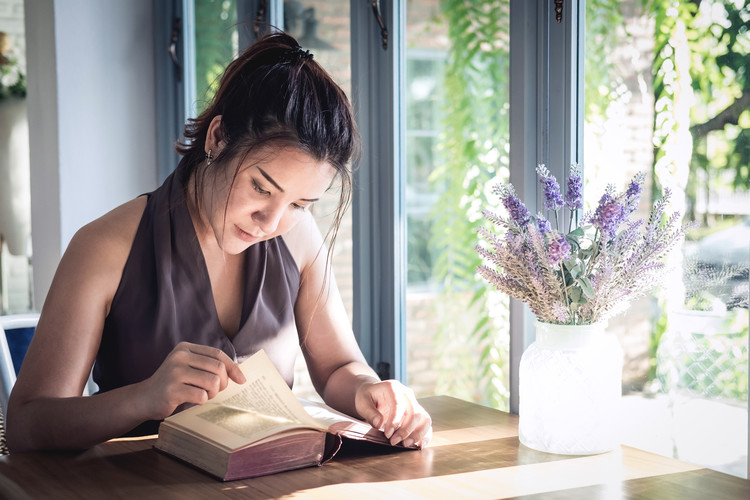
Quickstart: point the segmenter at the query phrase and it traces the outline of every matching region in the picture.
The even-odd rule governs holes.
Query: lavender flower
[[[664,271],[663,258],[684,235],[687,228],[680,225],[680,214],[668,214],[670,191],[665,189],[664,198],[655,202],[647,221],[629,219],[637,207],[643,190],[644,175],[636,175],[623,193],[616,193],[614,186],[609,186],[593,212],[586,212],[578,223],[578,211],[581,207],[582,182],[579,166],[573,166],[568,180],[565,201],[561,198],[557,182],[543,165],[539,165],[537,171],[545,188],[545,206],[559,217],[558,209],[569,209],[571,225],[566,234],[552,229],[550,222],[541,214],[532,217],[510,184],[494,188],[509,214],[507,218],[487,210],[483,212],[488,221],[504,231],[497,233],[482,229],[478,232],[484,243],[476,249],[484,263],[477,268],[478,274],[503,293],[527,303],[539,320],[559,324],[589,324],[604,320],[626,308],[628,303],[649,291],[657,283]]]
[[[628,214],[632,213],[636,210],[640,200],[643,189],[643,184],[645,180],[645,173],[640,172],[631,181],[625,194],[626,201],[625,202],[625,209]]]
[[[548,249],[547,253],[550,266],[555,267],[562,261],[570,259],[571,246],[563,234],[550,233],[548,237]]]
[[[571,168],[567,184],[567,189],[565,201],[569,209],[574,210],[581,209],[583,206],[582,192],[583,182],[580,165],[574,164]]]
[[[605,193],[602,197],[591,221],[591,223],[610,239],[613,239],[616,235],[617,229],[627,215],[622,205],[609,193]]]
[[[508,211],[512,220],[519,226],[523,227],[527,225],[530,219],[530,213],[523,203],[516,197],[514,189],[512,185],[504,185],[494,190],[498,194],[503,204]]]
[[[550,223],[543,215],[539,214],[536,216],[537,226],[541,234],[545,234],[551,232],[552,230]]]
[[[555,177],[551,175],[548,169],[544,165],[540,164],[537,168],[537,172],[540,177],[540,183],[544,186],[545,204],[545,208],[548,210],[557,210],[563,207],[564,204],[563,199],[560,193],[560,187]]]

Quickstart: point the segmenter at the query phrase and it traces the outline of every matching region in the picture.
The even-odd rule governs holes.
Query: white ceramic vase
[[[573,455],[597,454],[613,450],[620,445],[620,417],[623,353],[617,338],[606,331],[607,322],[590,325],[555,325],[536,321],[536,339],[521,356],[519,378],[519,438],[524,445],[533,449],[551,453]]]

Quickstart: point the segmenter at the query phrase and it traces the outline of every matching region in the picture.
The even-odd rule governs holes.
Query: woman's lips
[[[238,237],[242,240],[248,243],[254,243],[260,240],[260,237],[251,234],[243,230],[235,225],[235,231]]]

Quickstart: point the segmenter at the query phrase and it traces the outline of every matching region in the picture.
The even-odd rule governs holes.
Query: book
[[[264,351],[260,350],[239,365],[247,380],[242,386],[230,380],[227,388],[205,403],[172,415],[161,422],[155,445],[156,449],[190,464],[224,481],[254,477],[311,466],[318,466],[330,460],[338,452],[344,438],[370,442],[391,446],[384,433],[367,423],[339,412],[322,403],[297,399]]]

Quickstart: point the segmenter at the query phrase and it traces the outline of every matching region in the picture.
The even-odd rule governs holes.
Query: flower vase
[[[606,322],[589,325],[557,325],[536,321],[536,339],[521,356],[519,376],[519,438],[524,445],[535,450],[558,454],[575,455],[597,454],[613,450],[620,445],[620,414],[623,353],[616,336],[606,332]]]

